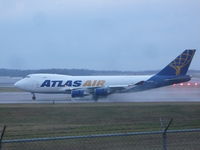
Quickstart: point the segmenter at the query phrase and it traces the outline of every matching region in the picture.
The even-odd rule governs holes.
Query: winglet
[[[186,75],[187,72],[191,62],[196,50],[194,49],[188,49],[186,50],[174,60],[162,70],[156,75],[163,76],[172,76],[176,75],[174,76]]]

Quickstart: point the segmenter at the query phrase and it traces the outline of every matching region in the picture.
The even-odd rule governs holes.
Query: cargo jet
[[[192,49],[186,50],[168,65],[163,69],[155,75],[135,76],[76,76],[53,74],[31,74],[27,76],[23,79],[15,83],[16,87],[25,91],[32,93],[32,99],[36,100],[35,93],[57,94],[62,93],[70,94],[72,98],[78,97],[82,97],[92,95],[94,100],[98,100],[98,98],[105,97],[115,93],[125,93],[142,91],[171,85],[184,82],[191,80],[191,76],[186,74],[196,50]]]

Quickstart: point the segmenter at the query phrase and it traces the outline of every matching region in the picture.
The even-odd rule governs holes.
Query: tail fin
[[[157,75],[161,76],[159,75],[168,76],[173,76],[186,75],[187,72],[191,62],[196,50],[194,49],[189,49],[187,50],[186,50],[174,60],[162,70],[157,74]]]

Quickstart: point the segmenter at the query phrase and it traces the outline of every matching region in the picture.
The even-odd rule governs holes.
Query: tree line
[[[29,74],[40,73],[60,74],[67,75],[80,75],[84,76],[89,75],[139,75],[154,74],[158,72],[159,71],[108,71],[96,70],[78,69],[46,69],[32,70],[28,70],[10,69],[0,69],[0,76],[20,77],[23,77]],[[192,70],[189,72],[193,74],[200,73],[200,71],[196,70]]]

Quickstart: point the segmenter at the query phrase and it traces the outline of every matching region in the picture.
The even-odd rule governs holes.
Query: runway
[[[167,87],[141,92],[133,93],[115,94],[111,95],[106,98],[99,99],[98,102],[200,102],[200,87],[177,87],[169,86],[171,87]],[[37,98],[37,100],[33,100],[31,99],[32,95],[30,93],[26,92],[4,92],[0,93],[0,102],[1,104],[12,103],[78,103],[83,102],[81,103],[90,102],[95,102],[90,98],[92,97],[77,98],[73,99],[69,96],[71,95],[63,94],[36,94]]]

